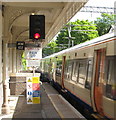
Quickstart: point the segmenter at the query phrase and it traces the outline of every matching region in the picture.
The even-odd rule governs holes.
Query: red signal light
[[[34,36],[35,39],[39,39],[40,38],[40,34],[39,33],[35,33]]]

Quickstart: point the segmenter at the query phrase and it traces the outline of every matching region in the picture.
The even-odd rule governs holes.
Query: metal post
[[[70,46],[71,34],[71,26],[69,24],[68,28],[68,32],[69,38],[68,49]]]
[[[72,48],[74,45],[74,41],[72,39]]]
[[[33,65],[32,69],[33,67],[33,76],[35,76],[35,67]]]

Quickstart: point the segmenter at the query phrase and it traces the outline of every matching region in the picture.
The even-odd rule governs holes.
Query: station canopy
[[[87,0],[50,0],[38,0],[32,1],[26,0],[22,0],[23,2],[16,0],[3,0],[2,3],[2,9],[4,20],[4,26],[5,30],[3,36],[8,36],[6,35],[10,34],[13,36],[12,39],[12,43],[18,41],[23,41],[27,42],[31,41],[29,38],[29,17],[31,14],[40,15],[45,15],[45,41],[44,39],[41,43],[43,48],[55,35],[56,35],[65,24],[81,9],[87,1]]]

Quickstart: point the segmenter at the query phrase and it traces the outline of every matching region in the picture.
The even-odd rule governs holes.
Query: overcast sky
[[[104,7],[114,7],[114,4],[116,9],[116,1],[115,3],[116,0],[90,0],[84,5],[87,6],[91,6]],[[99,18],[101,14],[100,13],[96,13],[82,12],[78,12],[71,20],[72,22],[78,20],[76,19],[84,20],[89,19],[87,20],[92,21],[95,20],[98,16]]]
[[[116,0],[90,0],[85,4],[88,6],[95,6],[108,7],[114,7],[114,3]]]

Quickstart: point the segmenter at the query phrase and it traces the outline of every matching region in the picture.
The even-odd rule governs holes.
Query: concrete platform
[[[24,96],[19,96],[17,104],[15,108],[14,114],[13,114],[12,118],[14,118],[14,119],[15,120],[15,118],[27,118],[30,120],[30,119],[41,118],[48,118],[52,119],[57,118],[59,120],[65,118],[84,118],[81,114],[64,99],[54,88],[47,83],[43,83],[41,87],[41,100],[40,104],[27,104],[26,99],[26,97]],[[6,116],[5,118],[7,118]],[[5,120],[4,118],[3,120]]]
[[[71,104],[67,101],[59,94],[58,94],[56,90],[48,84],[43,84],[43,88],[44,87],[47,94],[53,105],[60,116],[62,118],[74,118],[72,119],[76,118],[74,119],[79,118],[84,118],[85,119]]]
[[[41,87],[41,100],[40,104],[27,104],[26,101],[26,97],[24,96],[20,96],[18,102],[14,113],[13,118],[60,118],[59,114],[57,112],[52,104],[45,91],[42,85]]]

